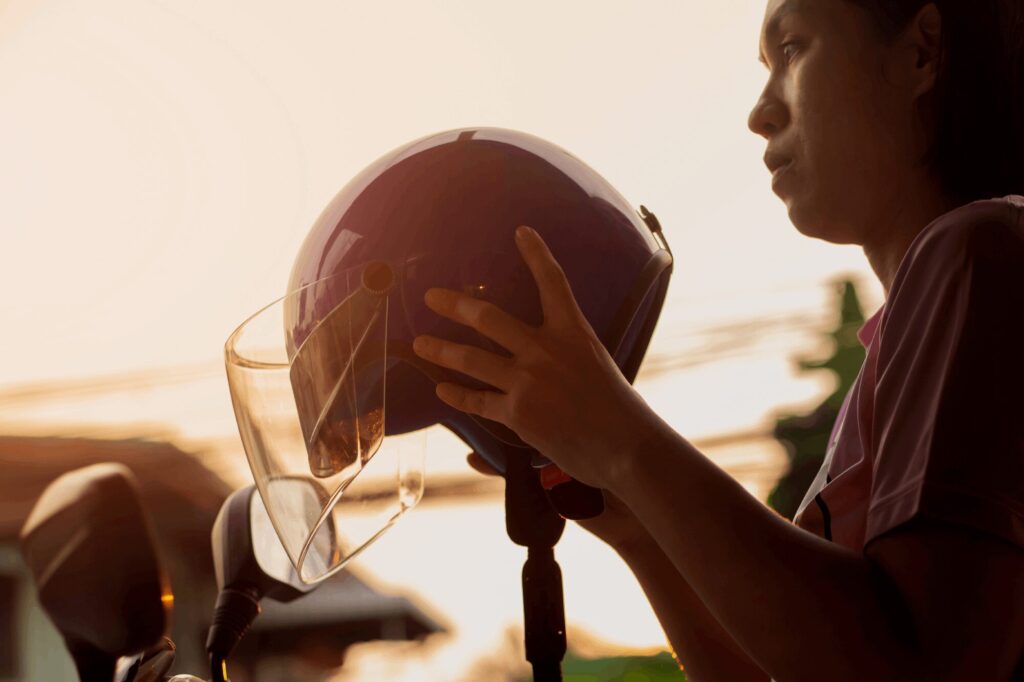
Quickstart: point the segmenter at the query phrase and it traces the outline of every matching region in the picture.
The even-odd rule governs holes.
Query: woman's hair
[[[930,1],[934,2],[942,16],[941,67],[931,102],[933,140],[925,160],[940,179],[945,193],[960,203],[1010,194],[1024,194],[1024,0],[848,0],[864,9],[874,21],[884,41],[895,39]]]

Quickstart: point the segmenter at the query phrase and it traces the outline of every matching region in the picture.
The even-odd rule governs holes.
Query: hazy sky
[[[218,360],[224,339],[249,313],[282,294],[291,260],[314,217],[352,175],[387,150],[430,132],[472,124],[522,129],[560,144],[599,170],[631,201],[654,209],[666,229],[679,260],[662,329],[700,323],[714,314],[757,315],[774,305],[763,292],[788,287],[788,301],[814,307],[824,301],[818,283],[835,270],[866,271],[856,248],[831,246],[802,237],[790,226],[761,161],[763,141],[746,130],[746,117],[766,77],[756,58],[761,0],[634,2],[532,2],[508,3],[432,2],[23,2],[0,3],[0,200],[5,248],[0,251],[0,311],[5,327],[0,384]]]
[[[202,392],[150,400],[127,394],[58,408],[34,404],[25,419],[106,423],[165,422],[188,433],[235,438],[220,363],[224,340],[249,314],[283,294],[292,258],[312,221],[347,179],[388,150],[431,132],[477,124],[520,129],[558,143],[595,168],[636,205],[645,204],[659,216],[677,256],[676,274],[652,351],[668,358],[694,347],[695,330],[720,322],[822,310],[830,295],[822,283],[839,271],[861,275],[875,304],[880,294],[858,249],[810,241],[791,228],[761,160],[765,143],[746,129],[746,118],[767,77],[756,57],[763,0],[439,2],[0,1],[0,321],[0,391],[15,385],[184,366],[208,367]],[[820,384],[794,381],[787,364],[800,339],[788,338],[720,373],[665,375],[643,385],[649,401],[687,434],[739,428],[775,404],[821,394]],[[423,555],[433,512],[420,509],[364,556],[375,573],[420,590],[450,615],[483,630],[471,648],[490,641],[516,618],[519,552],[509,545],[492,617],[480,612],[487,598],[453,596],[475,572],[437,566],[422,574],[403,573],[403,562]],[[622,568],[574,530],[564,544],[570,614],[604,636],[629,644],[658,644],[661,633]],[[501,523],[497,505],[464,517],[447,510],[448,523]],[[595,551],[604,557],[603,572],[580,578]]]

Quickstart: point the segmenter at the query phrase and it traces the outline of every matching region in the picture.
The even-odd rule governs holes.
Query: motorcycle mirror
[[[65,640],[83,682],[111,682],[118,657],[136,655],[160,643],[169,625],[174,599],[158,556],[151,523],[141,503],[138,483],[124,465],[109,463],[90,466],[60,476],[43,491],[20,531],[20,548],[34,581],[44,610]]]
[[[219,590],[238,589],[252,592],[257,599],[268,597],[281,602],[288,602],[310,592],[315,586],[302,582],[278,538],[262,500],[255,487],[250,485],[235,492],[223,503],[211,533],[215,574]],[[308,481],[296,478],[275,481],[276,485],[310,486]]]
[[[217,517],[211,535],[215,573],[219,593],[206,644],[211,660],[211,673],[213,682],[227,679],[225,661],[259,613],[259,601],[266,596],[280,602],[289,602],[315,589],[317,584],[304,583],[300,578],[278,537],[262,500],[255,487],[250,485],[235,492],[225,500]],[[279,487],[288,486],[298,499],[310,494],[317,501],[317,492],[312,482],[298,477],[275,479],[272,484]],[[333,529],[324,536],[334,538]]]

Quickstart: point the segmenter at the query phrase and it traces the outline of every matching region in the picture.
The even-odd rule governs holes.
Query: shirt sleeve
[[[867,511],[865,543],[917,516],[968,527],[1024,547],[1024,239],[1015,208],[1003,204],[1004,212],[984,215],[967,225],[948,226],[933,231],[911,250],[894,283],[881,325],[871,434],[874,456],[871,498]]]

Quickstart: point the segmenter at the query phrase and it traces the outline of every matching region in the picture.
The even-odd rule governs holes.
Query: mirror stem
[[[260,595],[254,589],[223,588],[218,596],[213,617],[206,644],[207,651],[210,656],[212,681],[217,682],[226,681],[226,660],[234,648],[244,635],[260,611]]]

